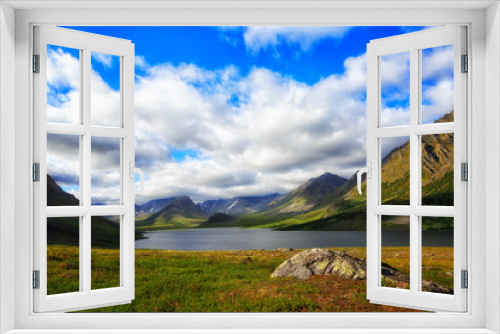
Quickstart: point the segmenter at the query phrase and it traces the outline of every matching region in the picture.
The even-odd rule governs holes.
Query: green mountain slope
[[[357,192],[356,175],[328,195],[308,212],[288,217],[267,217],[263,215],[250,217],[241,220],[248,226],[254,226],[287,230],[366,230],[366,180],[362,184],[363,194],[361,195]],[[440,134],[422,136],[422,205],[453,205],[453,147],[453,134]],[[392,150],[382,161],[382,204],[395,205],[409,205],[409,156],[410,152],[409,141]],[[428,224],[423,229],[436,229],[449,228],[453,225],[448,218],[427,219]],[[454,115],[453,110],[434,123],[452,122]],[[395,224],[395,228],[402,227]]]
[[[347,182],[347,180],[339,176],[330,173],[326,173],[318,177],[313,178],[288,194],[273,201],[266,206],[262,212],[263,214],[270,215],[307,212],[319,203],[325,198],[337,189]]]
[[[60,217],[56,218],[47,218],[47,244],[55,244],[79,245],[80,221],[78,217]],[[93,216],[91,222],[91,239],[92,247],[101,248],[119,248],[120,232],[120,228],[119,224],[106,217]],[[79,205],[79,200],[73,195],[65,192],[53,179],[50,175],[47,175],[47,206],[75,206]]]
[[[141,230],[166,229],[175,229],[196,227],[207,219],[208,215],[203,211],[187,196],[180,196],[160,210],[145,219],[140,219],[136,220],[136,229]]]

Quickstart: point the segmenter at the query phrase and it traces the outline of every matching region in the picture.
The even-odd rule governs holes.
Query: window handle
[[[367,174],[367,178],[371,178],[371,162],[367,162],[367,167],[363,168],[360,169],[357,173],[357,187],[359,194],[362,194],[361,186],[362,184],[362,176],[365,172]]]
[[[145,176],[143,171],[140,168],[134,167],[134,162],[130,162],[129,164],[130,178],[134,180],[135,176],[136,173],[140,175],[140,189],[139,194],[142,194],[144,187],[144,180]]]

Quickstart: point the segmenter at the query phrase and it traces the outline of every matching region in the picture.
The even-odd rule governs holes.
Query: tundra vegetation
[[[363,311],[374,312],[394,311],[403,312],[412,310],[372,304],[366,299],[366,280],[355,281],[335,275],[316,275],[307,280],[299,280],[294,277],[270,278],[271,274],[278,265],[300,251],[262,250],[230,251],[188,251],[136,250],[136,299],[130,304],[91,310],[91,312],[351,312]],[[366,197],[357,193],[354,176],[349,181],[329,172],[308,181],[288,194],[272,194],[262,197],[242,197],[230,200],[213,200],[196,204],[187,196],[159,200],[136,208],[136,238],[142,238],[142,231],[155,230],[238,226],[244,228],[269,228],[277,230],[310,230],[363,231],[366,227]],[[48,294],[78,291],[79,277],[79,221],[69,218],[47,220],[48,242]],[[422,140],[422,204],[427,205],[453,205],[453,134],[426,135]],[[119,223],[108,217],[98,217],[92,220],[92,289],[119,286]],[[409,143],[404,143],[388,153],[382,161],[382,204],[408,205],[409,197]],[[422,279],[453,288],[453,247],[423,247]],[[383,262],[405,274],[409,274],[409,247],[382,247]],[[47,194],[48,205],[78,205],[78,199],[63,191],[49,174]],[[453,230],[453,218],[425,217],[422,222],[422,230]],[[410,225],[394,216],[383,220],[383,230],[408,230]],[[330,249],[336,251],[344,251],[351,256],[366,258],[366,248]],[[453,122],[453,111],[435,122]],[[363,182],[363,193],[367,185]]]

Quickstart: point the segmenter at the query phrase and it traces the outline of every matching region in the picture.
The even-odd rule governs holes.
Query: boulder
[[[335,252],[325,249],[320,249],[316,248],[300,252],[279,265],[270,277],[294,276],[300,279],[307,279],[314,275],[325,275],[336,274],[340,276],[354,280],[359,280],[366,279],[366,261],[353,257],[342,252]]]
[[[315,275],[330,275],[334,274],[352,280],[366,280],[366,260],[348,255],[344,252],[316,248],[303,251],[286,260],[277,267],[271,275],[271,277],[285,277],[294,276],[301,280],[305,280]],[[382,278],[392,286],[405,287],[409,287],[409,276],[382,262]],[[453,290],[449,288],[430,281],[422,280],[423,291],[452,294]]]

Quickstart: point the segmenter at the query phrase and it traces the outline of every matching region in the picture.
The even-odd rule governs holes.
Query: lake
[[[362,231],[276,231],[265,229],[219,228],[201,228],[199,229],[143,232],[146,239],[137,240],[134,246],[138,249],[188,250],[241,250],[291,248],[295,249],[335,247],[366,247],[366,232]],[[453,247],[453,231],[423,231],[423,246],[448,247]],[[409,231],[384,231],[383,238],[384,246],[408,246]]]

